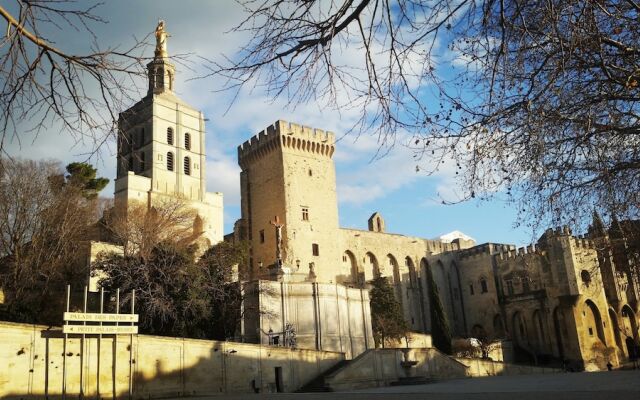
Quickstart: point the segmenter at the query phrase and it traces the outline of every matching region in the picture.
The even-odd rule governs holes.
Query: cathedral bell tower
[[[129,205],[132,201],[145,203],[150,207],[161,202],[177,198],[188,203],[189,207],[198,212],[198,220],[194,222],[194,231],[198,230],[210,245],[222,241],[222,194],[206,192],[205,122],[203,114],[179,98],[174,91],[175,67],[169,60],[167,49],[167,34],[164,21],[159,21],[155,31],[156,45],[153,60],[147,65],[149,85],[146,96],[130,108],[120,114],[118,125],[118,162],[114,198],[116,203]]]

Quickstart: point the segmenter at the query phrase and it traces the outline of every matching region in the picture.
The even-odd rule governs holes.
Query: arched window
[[[167,142],[169,145],[173,145],[173,130],[170,126],[168,129],[167,127]]]
[[[184,160],[184,174],[186,175],[190,175],[191,168],[190,163],[190,159],[189,157],[185,157]]]
[[[186,132],[184,141],[185,145],[185,149],[187,150],[189,150],[191,149],[191,145],[190,134]]]
[[[157,67],[154,71],[155,81],[155,88],[161,88],[162,86],[162,73],[160,69],[158,68]]]
[[[488,291],[488,287],[487,282],[485,278],[482,278],[480,279],[481,293],[487,293]]]
[[[167,152],[167,169],[170,171],[174,171],[174,156],[172,152]]]

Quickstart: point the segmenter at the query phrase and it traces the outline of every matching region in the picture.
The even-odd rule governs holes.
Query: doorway
[[[275,378],[276,392],[280,393],[284,392],[282,371],[282,367],[275,367]]]

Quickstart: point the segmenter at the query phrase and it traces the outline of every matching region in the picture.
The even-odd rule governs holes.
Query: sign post
[[[135,290],[132,291],[131,302],[131,314],[120,314],[120,290],[116,289],[115,302],[115,313],[104,313],[104,288],[100,292],[100,313],[87,312],[88,298],[87,286],[84,287],[84,297],[83,312],[70,312],[70,285],[67,285],[67,303],[63,318],[64,322],[62,332],[64,336],[63,349],[63,374],[62,397],[66,399],[67,383],[67,341],[70,335],[78,335],[80,339],[80,396],[84,398],[86,382],[85,365],[86,335],[97,335],[97,369],[96,390],[98,399],[101,399],[100,380],[101,367],[100,363],[101,353],[101,342],[103,335],[113,335],[113,348],[112,367],[114,379],[116,375],[117,353],[117,335],[129,335],[129,383],[128,394],[131,399],[133,392],[133,335],[138,334],[139,315],[135,313]],[[113,396],[116,397],[116,385],[114,380],[113,386]]]

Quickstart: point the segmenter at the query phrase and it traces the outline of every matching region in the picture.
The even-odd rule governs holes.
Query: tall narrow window
[[[513,281],[511,280],[506,280],[507,288],[507,294],[509,295],[513,295],[514,293]]]
[[[315,243],[313,243],[312,246],[312,252],[313,256],[319,256],[319,245]]]
[[[186,150],[190,150],[191,149],[191,145],[190,134],[186,132],[184,141],[185,143],[185,148]]]
[[[145,171],[145,152],[140,152],[139,155],[139,172],[141,172]]]
[[[174,171],[174,156],[172,152],[168,152],[167,155],[167,169],[170,171]]]
[[[167,127],[167,142],[169,145],[173,145],[173,130],[170,126],[168,129]]]
[[[185,157],[184,160],[184,174],[186,175],[190,175],[191,170],[190,159],[189,157]]]
[[[486,293],[488,292],[488,288],[486,279],[482,278],[481,278],[480,282],[481,288],[481,293]]]
[[[469,286],[470,295],[474,295],[474,288],[472,283],[470,283]]]
[[[302,207],[302,220],[304,221],[308,221],[309,219],[309,211],[308,207]]]
[[[259,233],[260,239],[260,243],[264,243],[265,241],[265,234],[264,230],[260,230]]]

